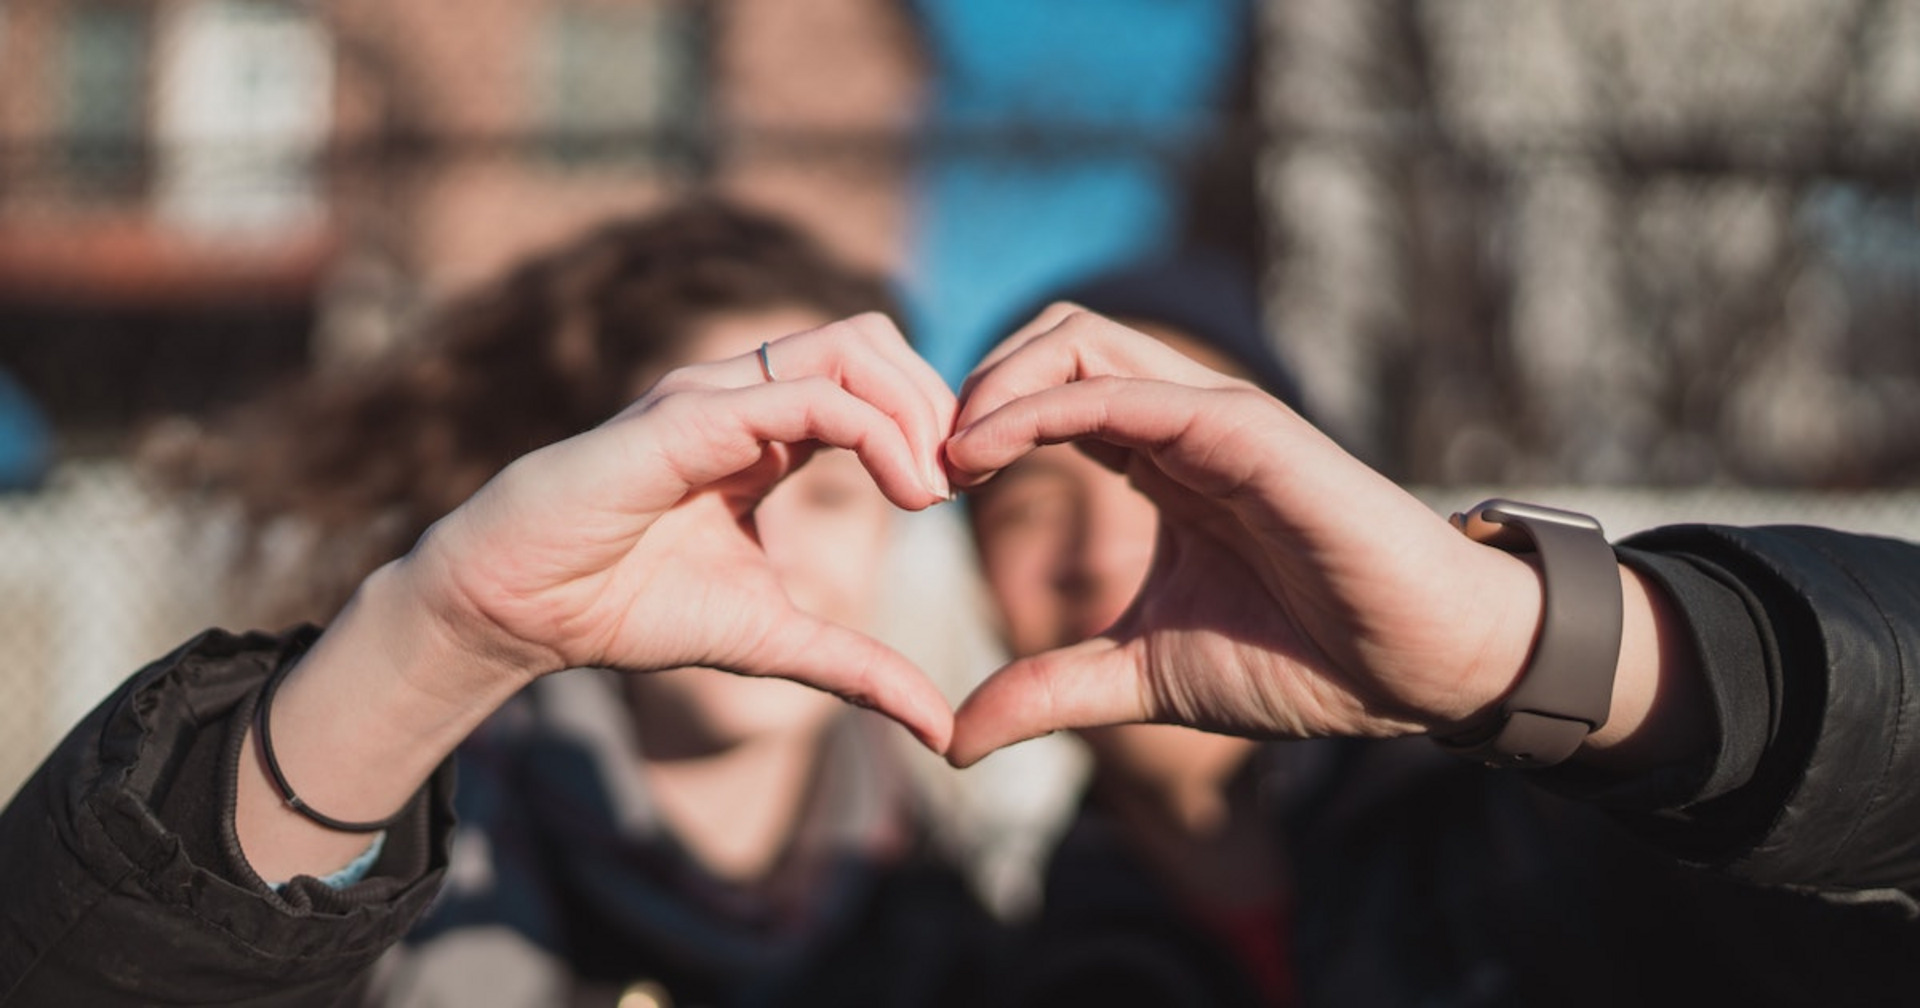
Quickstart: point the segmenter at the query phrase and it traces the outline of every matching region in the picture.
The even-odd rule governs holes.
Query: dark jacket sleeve
[[[1667,783],[1665,806],[1629,813],[1640,834],[1681,857],[1752,881],[1833,891],[1897,890],[1920,894],[1920,694],[1920,546],[1902,541],[1805,527],[1676,526],[1638,535],[1623,542],[1622,558],[1660,582],[1686,615],[1709,685],[1718,732],[1710,759]]]
[[[233,826],[234,789],[241,743],[259,685],[271,670],[301,654],[314,635],[309,631],[278,637],[208,632],[134,676],[76,727],[0,814],[0,1006],[176,1003],[324,1005],[348,1002],[365,971],[424,911],[442,875],[450,826],[451,772],[443,769],[394,828],[369,878],[337,892],[310,878],[296,878],[277,892],[259,879],[241,857]]]

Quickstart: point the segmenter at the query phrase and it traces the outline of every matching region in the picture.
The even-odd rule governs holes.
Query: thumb
[[[740,673],[784,678],[828,692],[851,704],[877,711],[902,725],[933,752],[944,755],[952,738],[953,714],[947,700],[927,676],[905,656],[874,639],[851,629],[795,611],[748,664],[739,667]]]
[[[1099,637],[1011,662],[988,677],[970,694],[955,713],[951,743],[945,754],[954,767],[967,767],[1001,747],[1063,729],[1141,722],[1149,719],[1149,709],[1142,696],[1138,669],[1130,652],[1110,638]]]

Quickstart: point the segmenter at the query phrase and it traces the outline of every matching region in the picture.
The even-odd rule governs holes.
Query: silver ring
[[[774,382],[778,381],[771,364],[769,354],[769,343],[763,342],[757,350],[757,356],[764,376],[767,382]]]

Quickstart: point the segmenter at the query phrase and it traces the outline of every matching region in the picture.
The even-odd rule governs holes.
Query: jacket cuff
[[[391,836],[375,876],[337,893],[302,877],[277,896],[251,873],[233,870],[233,779],[225,753],[269,670],[295,658],[316,635],[309,630],[282,637],[208,632],[136,675],[73,730],[0,818],[0,839],[14,864],[0,880],[0,983],[31,1002],[36,994],[76,1003],[245,1002],[330,1005],[426,911],[444,871],[450,829],[451,770],[443,766],[406,819],[411,847]]]
[[[1752,698],[1753,674],[1746,636],[1686,591],[1677,595],[1694,630],[1722,723],[1715,766],[1740,767],[1721,778],[1733,787],[1717,795],[1704,788],[1700,802],[1635,818],[1636,830],[1678,856],[1754,881],[1836,889],[1912,888],[1920,883],[1920,851],[1911,840],[1920,823],[1920,748],[1912,745],[1920,693],[1910,655],[1920,654],[1920,547],[1898,541],[1803,527],[1674,526],[1630,538],[1632,547],[1684,563],[1738,599],[1756,636],[1768,703],[1764,718]],[[1763,740],[1757,762],[1749,754],[1755,736]],[[1728,687],[1729,674],[1746,684]]]
[[[378,849],[356,876],[341,881],[303,875],[278,883],[262,879],[246,858],[238,840],[235,819],[240,761],[245,758],[245,739],[254,720],[263,676],[225,718],[224,743],[219,771],[218,818],[212,823],[219,839],[219,859],[208,862],[219,869],[228,881],[261,895],[294,915],[352,915],[357,907],[378,908],[399,900],[411,888],[426,880],[437,864],[444,866],[453,823],[451,760],[420,790],[386,831]],[[268,672],[299,661],[319,634],[312,628],[303,628],[288,637]],[[199,826],[209,825],[202,816]]]

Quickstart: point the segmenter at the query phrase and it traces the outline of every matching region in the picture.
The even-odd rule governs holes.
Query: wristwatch
[[[1444,748],[1495,767],[1542,767],[1557,764],[1575,752],[1590,733],[1604,725],[1610,709],[1623,623],[1622,593],[1616,558],[1598,522],[1589,515],[1497,498],[1451,517],[1452,523],[1471,539],[1514,553],[1531,552],[1539,557],[1544,585],[1543,614],[1535,644],[1517,687],[1502,701],[1493,719],[1460,735],[1435,740]]]

